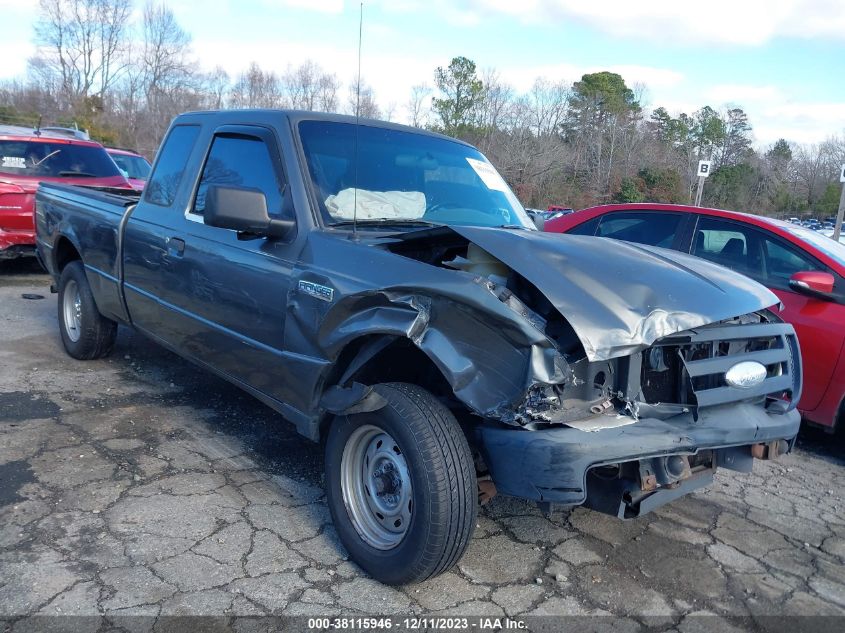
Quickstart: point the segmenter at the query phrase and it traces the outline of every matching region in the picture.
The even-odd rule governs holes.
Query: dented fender
[[[678,253],[609,240],[531,231],[461,226],[445,226],[357,239],[321,232],[313,233],[292,274],[284,341],[292,357],[302,360],[301,371],[290,385],[299,409],[316,422],[327,411],[336,412],[357,406],[364,397],[361,390],[323,395],[334,386],[349,390],[352,376],[335,366],[347,348],[363,338],[405,339],[424,352],[445,378],[458,400],[479,416],[521,427],[531,422],[564,422],[582,417],[611,396],[606,389],[586,389],[597,364],[607,369],[609,361],[638,352],[662,337],[772,306],[778,299],[766,288],[725,268]],[[549,315],[540,316],[532,299],[509,290],[507,283],[514,273],[532,285],[571,328],[580,350],[562,350],[546,331]],[[500,274],[476,273],[469,265],[452,266],[453,253],[466,253],[468,243],[485,250],[499,266]]]
[[[361,352],[371,357],[399,336],[412,342],[437,366],[459,399],[478,415],[510,423],[517,417],[516,409],[532,386],[566,383],[572,373],[569,365],[550,340],[524,316],[498,299],[480,279],[473,291],[460,297],[445,295],[425,296],[411,293],[405,288],[385,289],[372,293],[347,297],[337,303],[326,316],[317,336],[321,347],[333,356],[360,336],[379,335],[381,343],[374,349],[366,348]],[[340,387],[352,377],[345,374]],[[358,402],[349,401],[348,406],[355,406]]]

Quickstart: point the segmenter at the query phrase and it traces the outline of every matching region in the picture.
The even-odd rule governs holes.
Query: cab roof
[[[469,146],[470,144],[458,139],[437,132],[396,123],[350,115],[300,110],[274,109],[238,109],[236,110],[216,110],[187,112],[178,116],[174,122],[184,122],[205,123],[204,119],[216,116],[221,124],[242,122],[246,119],[252,119],[257,122],[264,121],[269,121],[280,116],[287,118],[294,126],[301,121],[309,120],[353,124],[357,123],[363,126],[374,127],[410,132],[451,141]]]

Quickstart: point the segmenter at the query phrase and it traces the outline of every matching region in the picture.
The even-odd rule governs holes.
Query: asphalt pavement
[[[753,475],[721,471],[714,486],[628,523],[583,509],[556,510],[548,518],[530,503],[499,496],[482,509],[470,549],[454,570],[420,585],[392,589],[373,581],[348,559],[332,528],[322,487],[323,458],[320,447],[298,436],[278,415],[229,384],[189,364],[128,329],[121,327],[115,351],[108,359],[81,363],[64,354],[58,334],[55,302],[47,277],[30,263],[0,262],[0,625],[23,627],[28,615],[334,615],[339,614],[582,615],[613,614],[614,630],[636,630],[644,624],[664,630],[796,630],[794,616],[845,616],[845,450],[818,434],[803,436],[795,453],[774,462],[756,462]]]

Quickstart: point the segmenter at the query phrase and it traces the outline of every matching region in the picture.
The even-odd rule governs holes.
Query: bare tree
[[[524,99],[530,119],[529,123],[533,131],[539,136],[559,134],[567,112],[567,104],[572,88],[564,82],[552,82],[545,78],[538,77]]]
[[[381,117],[381,112],[379,107],[376,102],[373,89],[365,82],[363,78],[360,81],[360,92],[358,89],[358,78],[354,78],[348,85],[348,92],[347,101],[349,113],[354,115],[357,113],[360,117],[377,119]]]
[[[173,89],[183,86],[195,69],[188,56],[191,39],[189,35],[177,22],[172,10],[163,4],[156,5],[150,2],[145,5],[143,16],[143,47],[141,57],[141,66],[144,90],[148,99],[154,99],[156,95],[166,93]]]
[[[30,63],[30,67],[38,77],[54,76],[66,98],[77,103],[92,95],[102,98],[120,77],[126,67],[127,31],[129,27],[132,9],[132,0],[39,0],[39,15],[35,29],[36,56]]]
[[[829,140],[820,144],[815,144],[798,146],[794,154],[795,159],[794,186],[796,192],[800,197],[811,208],[815,206],[822,196],[828,184],[838,172],[837,166],[834,162],[835,158],[835,143]]]
[[[381,118],[386,121],[390,122],[394,120],[396,116],[397,105],[395,101],[390,101],[384,109],[381,114]]]
[[[230,97],[230,106],[234,108],[273,108],[284,107],[286,103],[282,91],[281,83],[277,75],[271,71],[263,71],[256,62],[253,62],[247,71],[238,76],[232,89]]]
[[[210,72],[200,75],[200,92],[204,98],[205,103],[209,109],[221,109],[225,108],[227,95],[230,87],[230,79],[228,74],[222,67],[218,66]]]
[[[340,83],[335,75],[325,72],[318,64],[311,60],[307,60],[298,67],[289,67],[282,79],[283,89],[292,108],[313,111],[338,111],[338,92],[340,88]]]
[[[190,47],[191,37],[178,23],[172,10],[165,5],[148,2],[144,7],[140,26],[141,42],[124,86],[126,95],[130,100],[131,105],[142,110],[136,115],[126,112],[135,123],[135,138],[133,144],[146,147],[155,145],[155,140],[162,137],[171,119],[187,106],[197,107],[199,100],[195,95],[196,89],[195,83],[200,78],[196,63],[191,57]]]
[[[319,77],[318,83],[317,104],[319,110],[326,112],[335,112],[339,111],[338,95],[341,85],[335,74],[323,73]]]
[[[430,99],[432,92],[432,88],[425,82],[412,86],[410,98],[406,105],[408,113],[408,122],[415,127],[424,127],[428,121],[430,110]]]
[[[484,69],[481,80],[484,87],[479,106],[479,120],[481,127],[488,130],[501,129],[509,129],[514,125],[513,114],[514,91],[512,87],[502,82],[498,73],[495,69]]]

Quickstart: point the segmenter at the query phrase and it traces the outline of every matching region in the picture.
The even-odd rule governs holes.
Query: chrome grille
[[[647,403],[670,402],[689,406],[706,407],[740,401],[766,398],[768,408],[784,412],[793,409],[801,393],[801,373],[799,347],[793,328],[789,323],[719,323],[662,339],[644,353],[642,378],[643,394]],[[766,367],[766,377],[760,384],[747,388],[734,387],[726,382],[725,375],[733,366],[744,361],[755,361]]]

